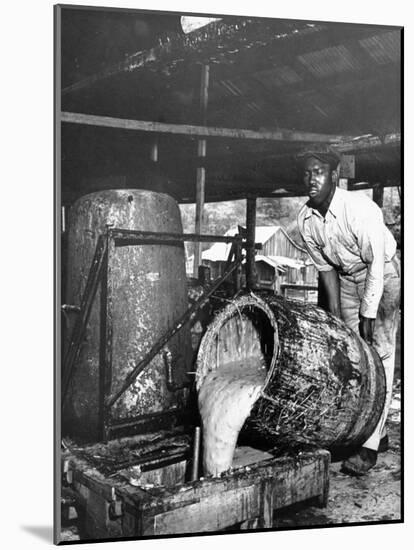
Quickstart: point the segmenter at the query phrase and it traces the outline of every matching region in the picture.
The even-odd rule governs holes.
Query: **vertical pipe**
[[[204,217],[205,182],[206,174],[204,165],[197,167],[196,186],[196,207],[195,234],[201,234],[203,229]],[[200,108],[200,117],[202,126],[206,124],[207,114],[209,76],[209,65],[203,65],[201,73]],[[194,255],[193,274],[195,278],[198,276],[198,266],[201,265],[201,243],[197,242],[194,245]],[[206,156],[206,139],[198,140],[197,153],[198,158],[202,163]]]
[[[254,289],[256,285],[256,281],[255,252],[255,238],[256,216],[256,198],[254,197],[247,198],[246,219],[246,229],[247,233],[246,240],[246,285],[248,290]]]
[[[195,429],[193,450],[192,467],[191,480],[194,481],[198,479],[199,462],[200,448],[200,427],[197,426]]]

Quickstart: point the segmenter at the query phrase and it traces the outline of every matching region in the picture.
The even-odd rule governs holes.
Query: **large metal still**
[[[103,282],[96,295],[79,353],[79,358],[74,367],[63,412],[62,433],[89,440],[99,439],[102,432],[103,414],[108,415],[107,421],[114,426],[133,425],[135,420],[157,416],[171,417],[171,412],[185,409],[188,390],[184,388],[191,359],[191,341],[188,327],[184,326],[167,344],[167,349],[157,355],[105,414],[104,396],[117,392],[138,361],[142,360],[157,340],[170,329],[188,308],[184,248],[182,242],[147,242],[139,244],[125,244],[108,249],[108,263]],[[106,190],[81,197],[71,208],[69,215],[67,290],[67,304],[80,305],[99,236],[106,234],[108,227],[166,233],[183,233],[178,204],[169,195],[141,190]],[[102,363],[106,360],[102,352],[102,342],[105,337],[106,314],[103,297],[111,305],[111,360],[110,371],[103,382]],[[168,381],[167,367],[172,371]],[[110,296],[104,296],[107,289]]]

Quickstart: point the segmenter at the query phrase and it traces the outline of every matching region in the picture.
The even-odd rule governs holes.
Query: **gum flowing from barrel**
[[[259,397],[266,375],[266,366],[263,358],[255,356],[229,363],[208,373],[199,391],[199,405],[203,426],[203,467],[205,475],[217,475],[231,468],[238,435],[255,402]]]

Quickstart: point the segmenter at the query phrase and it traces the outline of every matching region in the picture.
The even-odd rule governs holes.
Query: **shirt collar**
[[[341,189],[337,187],[331,201],[328,211],[336,218],[339,212],[340,204],[342,201]],[[304,218],[305,219],[309,218],[314,214],[320,218],[324,217],[319,213],[319,211],[309,206],[309,200],[306,204],[307,208]]]

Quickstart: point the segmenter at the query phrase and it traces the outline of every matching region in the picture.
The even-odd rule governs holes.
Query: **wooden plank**
[[[323,497],[327,496],[327,485],[329,481],[329,469],[330,457],[329,456],[321,457],[313,462],[308,463],[299,468],[291,468],[274,476],[272,483],[274,508],[277,509],[321,495]]]
[[[147,513],[157,514],[187,505],[209,497],[219,492],[220,494],[233,490],[240,490],[251,485],[253,480],[258,483],[265,478],[273,477],[279,479],[277,487],[284,489],[280,484],[290,471],[297,473],[306,468],[311,469],[323,470],[329,468],[330,452],[323,450],[310,453],[304,453],[299,457],[293,458],[289,457],[273,458],[240,470],[226,476],[213,478],[208,478],[183,485],[173,494],[168,490],[160,494],[160,499],[152,501],[142,501],[142,496],[131,496],[142,509]],[[321,491],[319,487],[312,496],[320,495]]]
[[[240,529],[267,528],[272,526],[273,510],[310,498],[316,498],[318,505],[326,505],[328,495],[330,454],[326,451],[316,451],[292,457],[274,458],[222,477],[205,479],[195,482],[155,488],[151,490],[144,490],[113,478],[108,479],[97,472],[81,459],[71,456],[70,465],[73,470],[74,487],[84,500],[89,534],[93,537],[112,537],[166,535],[217,531],[239,523]],[[116,492],[116,498],[123,501],[124,517],[111,521],[108,515],[108,507],[112,497],[112,486]],[[173,475],[174,479],[182,473],[185,465],[182,461]],[[166,483],[169,473],[156,472],[158,478]]]
[[[144,533],[144,535],[153,534],[158,535],[217,531],[258,516],[260,507],[258,486],[253,485],[244,488],[215,494],[198,502],[155,516],[153,527],[153,533]]]
[[[237,129],[201,126],[197,125],[175,124],[135,120],[68,112],[62,111],[61,116],[61,122],[116,128],[120,129],[172,134],[190,136],[211,138],[215,137],[240,139],[263,140],[288,142],[317,143],[338,143],[343,141],[347,143],[355,138],[351,136],[337,135],[295,131],[284,129],[277,129],[270,131],[257,131],[246,129]],[[353,146],[356,147],[356,142],[352,141]]]

